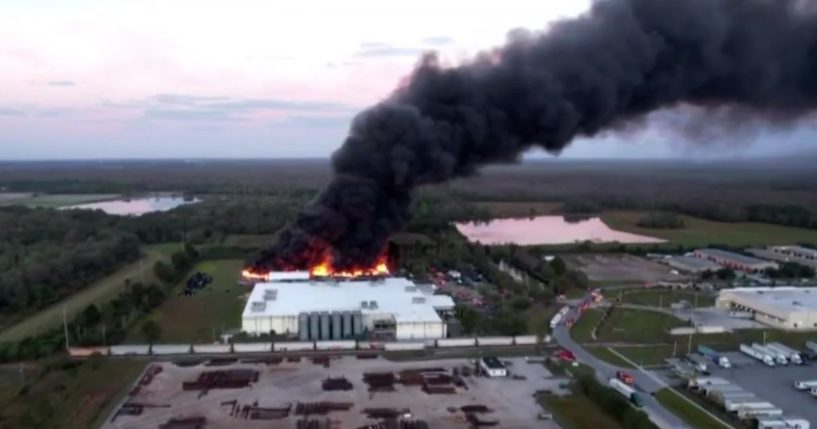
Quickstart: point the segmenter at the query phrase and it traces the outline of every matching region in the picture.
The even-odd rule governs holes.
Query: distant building
[[[817,250],[812,249],[799,246],[771,246],[764,249],[748,249],[748,251],[754,255],[762,258],[780,262],[793,262],[812,267],[817,269]]]
[[[735,312],[752,314],[754,320],[778,328],[790,330],[817,330],[817,288],[795,287],[755,287],[750,288],[723,289],[719,293],[716,303],[716,307]]]
[[[268,276],[268,282],[256,284],[247,302],[242,315],[242,330],[251,334],[262,334],[271,332],[296,337],[302,340],[335,340],[357,338],[363,335],[386,339],[408,340],[446,337],[447,326],[440,314],[453,311],[454,303],[450,296],[436,295],[426,287],[420,287],[405,278],[386,278],[345,280],[310,278],[308,273],[273,273]]]
[[[722,266],[736,270],[752,273],[762,272],[768,268],[778,268],[778,264],[768,261],[732,252],[716,249],[706,248],[704,249],[697,249],[692,253],[695,257],[707,260]]]
[[[708,270],[715,271],[721,267],[717,264],[707,259],[690,256],[671,256],[664,259],[663,260],[667,265],[677,270],[688,273],[700,273]]]
[[[506,377],[508,374],[507,370],[503,363],[496,357],[483,357],[480,361],[480,367],[484,373],[490,377]]]

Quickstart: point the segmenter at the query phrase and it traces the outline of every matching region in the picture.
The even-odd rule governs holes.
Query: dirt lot
[[[144,387],[128,401],[138,403],[170,406],[166,408],[146,408],[140,416],[120,416],[112,423],[110,417],[102,428],[154,428],[171,418],[201,416],[207,418],[207,428],[296,428],[296,417],[292,413],[286,418],[275,420],[248,420],[230,416],[231,406],[221,404],[226,401],[237,400],[241,405],[256,402],[263,407],[282,407],[299,403],[324,401],[353,403],[351,410],[332,412],[325,417],[311,416],[317,419],[329,419],[334,421],[332,428],[354,428],[378,422],[361,413],[364,408],[388,408],[409,409],[412,420],[423,420],[432,428],[469,428],[459,407],[476,404],[488,406],[493,412],[478,415],[482,421],[499,421],[498,427],[509,429],[537,427],[554,429],[558,427],[554,422],[536,420],[540,409],[532,394],[538,390],[558,391],[560,379],[553,378],[541,364],[526,363],[523,358],[503,358],[503,362],[510,362],[509,372],[524,376],[525,380],[506,378],[463,377],[467,390],[458,386],[456,394],[426,394],[417,386],[395,385],[395,391],[370,393],[362,380],[364,372],[397,372],[404,369],[421,368],[443,368],[450,374],[453,369],[473,365],[464,359],[456,359],[397,363],[381,359],[359,360],[353,357],[332,359],[329,369],[306,360],[297,363],[285,362],[277,364],[237,364],[215,367],[180,367],[172,363],[158,363],[164,368],[148,386]],[[201,398],[198,391],[182,391],[181,382],[194,380],[203,370],[253,369],[260,371],[259,381],[248,388],[211,390]],[[345,376],[354,385],[350,391],[324,391],[321,384],[325,378]]]
[[[587,274],[590,280],[594,282],[612,283],[616,282],[627,283],[642,283],[664,281],[684,281],[686,276],[673,274],[669,267],[635,256],[623,254],[583,254],[566,256],[565,260],[570,268],[580,270]]]

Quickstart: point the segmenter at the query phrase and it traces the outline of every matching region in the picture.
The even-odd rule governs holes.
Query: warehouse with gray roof
[[[788,330],[817,330],[817,287],[757,287],[749,288],[724,289],[720,291],[716,303],[716,307],[731,311],[750,312],[755,320],[773,327]]]
[[[693,254],[695,257],[707,260],[717,264],[723,267],[730,268],[739,271],[754,273],[762,272],[768,268],[779,268],[777,263],[737,253],[718,249],[708,248],[694,250]]]

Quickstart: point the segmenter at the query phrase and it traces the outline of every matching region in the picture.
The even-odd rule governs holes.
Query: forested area
[[[118,219],[100,212],[32,209],[21,207],[0,207],[0,328],[33,311],[42,308],[86,286],[93,281],[111,272],[122,264],[139,257],[139,241],[137,237],[119,227]]]

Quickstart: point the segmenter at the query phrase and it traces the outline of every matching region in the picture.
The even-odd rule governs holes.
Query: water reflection
[[[145,197],[147,198],[124,199],[105,201],[64,207],[63,209],[77,209],[100,210],[112,215],[133,216],[139,216],[147,213],[161,211],[167,211],[185,204],[195,203],[201,201],[197,199],[186,199],[182,197]]]
[[[539,217],[516,219],[498,219],[485,223],[457,223],[456,228],[471,241],[489,245],[510,243],[522,245],[555,244],[566,244],[587,241],[595,242],[644,243],[658,243],[666,241],[657,238],[613,230],[598,217],[574,216],[537,216]]]

